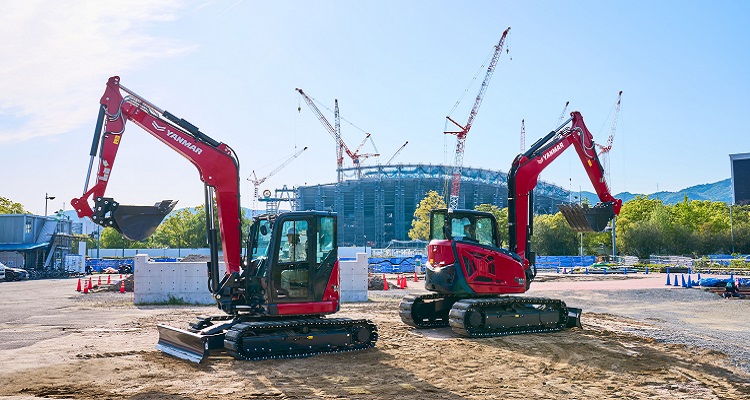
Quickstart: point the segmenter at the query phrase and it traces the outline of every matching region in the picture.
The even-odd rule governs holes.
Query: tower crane
[[[277,173],[286,166],[299,156],[299,155],[309,148],[304,146],[304,148],[296,152],[291,156],[284,161],[267,175],[261,178],[257,177],[255,170],[252,171],[252,177],[248,177],[247,180],[253,183],[254,187],[253,202],[253,207],[255,210],[256,203],[258,196],[259,186],[263,183],[269,178]]]
[[[602,161],[603,166],[605,173],[606,182],[610,182],[609,153],[612,147],[613,143],[614,136],[616,131],[616,126],[618,121],[621,99],[622,91],[619,91],[617,100],[615,106],[610,133],[606,145],[602,145],[595,143],[596,146],[599,150],[599,155]]]
[[[455,210],[458,206],[458,202],[460,191],[460,183],[463,163],[463,159],[466,136],[471,128],[487,87],[493,74],[504,45],[505,39],[510,29],[510,27],[503,32],[498,44],[495,47],[494,53],[479,91],[469,115],[468,121],[463,126],[447,115],[446,119],[456,125],[460,129],[457,131],[447,131],[443,133],[456,135],[457,139],[455,161],[452,173],[452,181],[449,208]]]
[[[406,141],[391,157],[387,162],[385,165],[390,165],[390,164],[393,160],[404,148],[408,143],[408,141]]]
[[[558,125],[561,124],[567,115],[566,114],[568,108],[569,102],[570,101],[566,101],[565,105],[561,113],[558,118],[557,123]]]
[[[343,179],[342,167],[343,169],[343,153],[346,153],[353,163],[355,167],[359,168],[361,161],[369,157],[380,156],[376,153],[360,154],[359,151],[369,137],[369,132],[365,139],[356,151],[352,152],[345,143],[341,137],[340,130],[340,119],[338,109],[338,101],[335,99],[335,129],[330,123],[314,103],[313,99],[306,95],[302,89],[296,88],[309,107],[335,140],[337,145],[337,181],[341,182]]]

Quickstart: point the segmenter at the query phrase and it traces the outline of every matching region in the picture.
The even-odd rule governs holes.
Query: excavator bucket
[[[615,215],[612,203],[600,203],[593,207],[589,207],[586,203],[582,206],[575,204],[568,205],[564,204],[558,205],[559,209],[574,231],[579,232],[600,232],[604,230],[609,222]]]
[[[101,225],[113,227],[126,238],[133,241],[140,241],[145,239],[152,235],[165,216],[171,212],[177,202],[172,200],[165,200],[152,206],[121,205],[110,198],[100,198],[96,198],[95,205],[94,220]]]

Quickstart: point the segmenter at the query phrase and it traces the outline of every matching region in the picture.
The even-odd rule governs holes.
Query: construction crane
[[[595,146],[599,149],[599,156],[602,162],[605,173],[606,182],[610,182],[609,153],[612,147],[617,124],[619,115],[622,91],[620,91],[615,105],[610,133],[606,145],[601,145],[595,142]]]
[[[253,202],[253,209],[255,209],[256,203],[259,196],[259,186],[263,183],[269,178],[277,173],[295,159],[301,154],[309,148],[304,146],[304,148],[296,152],[291,156],[284,161],[267,175],[261,178],[257,177],[255,170],[252,171],[252,177],[248,177],[247,180],[253,183],[254,187]]]
[[[468,120],[463,126],[448,116],[446,118],[460,129],[459,131],[447,131],[443,133],[456,135],[457,139],[455,159],[452,175],[452,181],[449,208],[455,210],[458,206],[458,202],[460,191],[460,183],[463,163],[463,159],[466,136],[471,128],[487,87],[493,74],[504,45],[505,39],[510,29],[509,26],[503,33],[498,43],[495,47],[495,50],[478,94],[475,100],[474,105],[470,112]]]
[[[385,165],[390,165],[390,164],[393,160],[404,148],[408,143],[408,141],[406,141],[391,157],[387,162]]]
[[[566,114],[568,108],[569,102],[570,101],[566,101],[565,105],[561,113],[558,118],[557,123],[558,127],[561,124],[567,115]]]
[[[335,99],[335,109],[334,113],[335,119],[335,128],[330,123],[314,103],[313,99],[306,95],[302,89],[296,88],[309,107],[335,140],[337,145],[337,181],[340,182],[343,180],[343,154],[346,153],[355,167],[359,168],[361,161],[369,157],[380,156],[376,153],[361,154],[359,151],[371,134],[368,133],[365,139],[359,147],[356,152],[352,152],[345,143],[341,137],[340,130],[340,118],[339,114],[338,101]]]

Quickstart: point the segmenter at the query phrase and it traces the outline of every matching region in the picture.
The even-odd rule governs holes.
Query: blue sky
[[[214,138],[230,145],[240,157],[243,206],[252,206],[252,185],[246,179],[254,171],[262,177],[304,145],[310,149],[264,183],[261,189],[333,182],[335,178],[335,143],[294,89],[298,87],[329,108],[338,98],[342,117],[357,127],[342,122],[342,137],[353,150],[369,131],[382,157],[367,160],[367,164],[385,163],[406,139],[410,142],[394,162],[452,163],[456,137],[444,135],[445,117],[462,95],[463,100],[451,117],[465,123],[492,51],[505,27],[512,27],[505,46],[511,51],[501,57],[466,143],[464,165],[507,171],[519,149],[520,121],[525,118],[527,147],[554,127],[566,101],[570,101],[569,111],[579,110],[598,142],[606,143],[618,90],[623,92],[619,121],[610,158],[612,192],[650,193],[659,190],[671,191],[730,178],[729,154],[749,152],[750,58],[750,3],[737,1],[579,2],[531,1],[189,1],[76,1],[63,6],[53,1],[8,2],[0,16],[0,152],[4,168],[1,195],[23,204],[30,212],[43,213],[45,192],[57,197],[48,204],[50,209],[70,208],[69,200],[82,194],[99,99],[109,76],[120,75],[122,84],[158,106],[192,122]],[[203,189],[195,167],[132,123],[126,129],[107,193],[126,204],[152,204],[163,199],[179,199],[179,208],[202,204]],[[542,173],[542,179],[573,190],[592,188],[571,149]],[[362,151],[372,152],[369,142]]]

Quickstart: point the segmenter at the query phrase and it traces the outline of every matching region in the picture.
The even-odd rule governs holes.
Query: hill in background
[[[675,192],[668,192],[664,191],[648,194],[648,197],[652,199],[659,199],[666,204],[672,205],[682,201],[687,197],[688,200],[701,200],[720,201],[728,204],[732,202],[731,179],[726,179],[715,183],[697,185]],[[641,194],[633,194],[629,192],[622,192],[613,196],[626,202]],[[584,191],[582,197],[589,200],[590,204],[595,204],[599,202],[598,196],[595,193]]]

